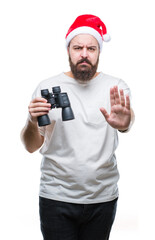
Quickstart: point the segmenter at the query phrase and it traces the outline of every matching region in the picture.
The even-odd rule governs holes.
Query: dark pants
[[[93,204],[75,204],[63,202],[47,199],[40,197],[40,215],[41,229],[43,236],[44,240],[108,240],[109,238],[110,232],[116,213],[117,199],[109,202]]]

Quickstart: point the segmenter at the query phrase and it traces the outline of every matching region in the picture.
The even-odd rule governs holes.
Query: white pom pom
[[[109,34],[104,34],[103,36],[103,40],[104,42],[108,42],[112,39],[111,38]]]

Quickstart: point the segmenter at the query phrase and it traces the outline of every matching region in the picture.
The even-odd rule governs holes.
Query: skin
[[[114,87],[110,89],[110,98],[111,108],[111,112],[109,115],[104,107],[100,108],[100,110],[111,127],[118,129],[120,131],[125,131],[127,130],[129,126],[131,121],[133,122],[134,120],[134,114],[132,109],[130,109],[130,100],[128,94],[125,98],[122,88],[119,92],[117,86],[114,86]]]
[[[48,113],[51,108],[49,103],[47,103],[47,100],[43,98],[34,98],[30,103],[28,107],[29,111],[29,118],[26,123],[26,124],[21,133],[21,138],[26,149],[31,153],[39,149],[42,145],[44,141],[44,137],[40,135],[37,122],[37,117]],[[130,107],[130,101],[129,96],[125,97],[122,88],[119,92],[117,85],[110,89],[111,112],[109,115],[103,107],[99,109],[103,115],[110,126],[116,129],[123,131],[127,130],[129,126],[131,121],[133,122],[134,118],[134,114]],[[99,46],[97,40],[92,36],[88,34],[80,34],[75,37],[71,40],[70,45],[68,48],[68,55],[70,55],[71,59],[74,64],[78,63],[81,59],[86,58],[94,65],[97,61],[100,54]],[[78,68],[83,69],[91,67],[89,63],[83,62],[84,63],[78,64]],[[68,76],[74,78],[74,77],[71,71],[64,73]],[[93,77],[94,78],[100,73],[96,72]]]
[[[51,105],[48,102],[47,104],[47,100],[43,98],[34,98],[30,103],[28,107],[29,113],[29,117],[27,120],[25,127],[22,129],[21,134],[21,139],[25,147],[28,152],[32,153],[39,149],[42,145],[44,142],[44,137],[39,133],[37,120],[38,116],[41,116],[45,114],[48,114]]]
[[[98,43],[96,39],[92,36],[88,34],[79,34],[71,40],[70,45],[67,50],[68,52],[68,56],[69,54],[73,63],[73,64],[77,64],[77,62],[84,58],[87,58],[93,65],[96,63],[99,56],[99,52],[100,52]],[[86,62],[79,64],[79,66],[80,70],[85,69],[86,65],[89,69],[90,65],[87,63]],[[70,71],[65,74],[67,75],[73,78],[75,78],[74,77],[71,71]],[[97,76],[99,73],[96,72],[93,78]]]

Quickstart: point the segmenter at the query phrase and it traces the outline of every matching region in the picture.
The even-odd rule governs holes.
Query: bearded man
[[[130,107],[130,90],[126,83],[122,80],[108,75],[102,72],[97,72],[98,64],[103,42],[110,40],[105,24],[97,17],[93,15],[80,15],[74,22],[69,29],[66,36],[66,43],[70,66],[70,71],[55,76],[41,82],[36,89],[33,94],[32,100],[29,105],[29,116],[21,134],[22,140],[27,150],[31,153],[39,149],[42,156],[40,189],[39,198],[41,230],[43,235],[44,240],[105,240],[109,239],[111,228],[115,218],[118,195],[118,188],[117,184],[119,175],[115,153],[118,143],[118,131],[123,132],[128,132],[133,122],[134,114]],[[62,91],[68,94],[74,114],[75,119],[68,121],[62,121],[61,116],[61,108],[51,110],[51,105],[45,98],[41,97],[41,89],[48,89],[50,92],[53,86],[60,86]],[[48,114],[51,124],[44,126],[38,126],[38,117],[45,115]]]

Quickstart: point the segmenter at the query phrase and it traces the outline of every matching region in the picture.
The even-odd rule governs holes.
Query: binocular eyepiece
[[[48,89],[45,89],[41,90],[41,94],[43,98],[47,99],[47,102],[51,104],[51,109],[54,108],[62,108],[62,120],[65,121],[74,119],[74,116],[67,93],[61,93],[61,90],[59,86],[52,88],[52,92],[50,93]],[[46,115],[39,116],[38,119],[38,125],[41,126],[45,126],[51,124],[48,114],[44,114]]]

